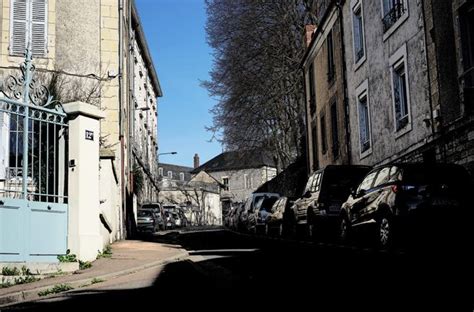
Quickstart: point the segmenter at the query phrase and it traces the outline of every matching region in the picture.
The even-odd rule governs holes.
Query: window
[[[172,171],[168,171],[167,174],[169,179],[173,179],[173,175]]]
[[[374,187],[376,187],[386,183],[389,181],[390,171],[390,167],[386,167],[386,168],[381,169],[378,174],[374,184]]]
[[[309,93],[310,99],[309,97],[310,110],[311,114],[314,114],[316,110],[316,92],[315,88],[316,88],[314,81],[314,67],[313,63],[312,63],[309,68],[309,74],[308,72],[309,78]]]
[[[397,65],[399,66],[393,68],[393,90],[395,110],[396,124],[396,131],[403,129],[408,123],[408,113],[407,90],[406,76],[404,64],[403,62]]]
[[[372,186],[375,176],[377,172],[373,172],[371,173],[365,177],[361,184],[360,184],[357,192],[359,192],[362,190],[366,191],[370,189]]]
[[[361,153],[362,153],[370,149],[371,145],[370,136],[370,124],[369,109],[367,99],[367,94],[365,93],[358,98],[359,128],[360,144]]]
[[[334,102],[331,106],[331,126],[332,132],[331,130],[332,138],[332,149],[333,155],[336,159],[339,155],[339,137],[338,130],[337,113],[337,109],[336,102]]]
[[[27,47],[30,45],[33,56],[40,57],[45,56],[47,51],[47,0],[11,0],[11,4],[10,43],[10,54],[13,55],[23,56]]]
[[[222,179],[222,183],[224,186],[224,190],[227,191],[229,190],[229,178],[227,177],[223,177]]]
[[[163,176],[163,169],[164,168],[160,167],[159,166],[158,171],[159,176]]]
[[[318,168],[318,158],[317,139],[317,132],[316,123],[315,123],[312,128],[312,152],[313,166],[313,170],[319,169]]]
[[[315,175],[313,179],[311,188],[311,192],[315,192],[319,191],[319,186],[321,177],[321,173],[319,173]]]
[[[383,6],[383,29],[385,33],[388,30],[403,16],[406,11],[406,7],[404,3],[404,0],[382,0]]]
[[[325,117],[324,115],[320,117],[321,138],[322,150],[322,154],[326,153],[327,149],[327,145],[326,130],[326,126]]]
[[[365,55],[365,48],[363,22],[362,7],[362,3],[358,2],[354,7],[352,12],[353,30],[353,34],[354,54],[355,64],[362,60]]]
[[[462,46],[462,60],[464,73],[462,75],[463,80],[465,88],[474,88],[474,4],[469,5],[466,3],[464,8],[460,11],[461,44]]]
[[[244,181],[245,189],[251,189],[252,187],[252,183],[251,176],[247,174],[244,174]]]
[[[328,70],[328,74],[327,72],[328,77],[328,81],[332,81],[334,79],[335,71],[333,44],[332,30],[328,33],[327,40],[327,52]]]
[[[411,130],[410,105],[409,89],[406,62],[407,56],[406,43],[389,58],[390,69],[392,78],[392,94],[394,122],[395,132],[399,132],[396,137],[398,137]]]
[[[180,181],[184,181],[185,180],[185,176],[184,173],[181,172],[180,175]]]

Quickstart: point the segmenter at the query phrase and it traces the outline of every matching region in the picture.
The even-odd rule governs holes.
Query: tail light
[[[400,188],[396,183],[394,186],[393,184],[391,188],[394,193],[398,193],[400,189]]]

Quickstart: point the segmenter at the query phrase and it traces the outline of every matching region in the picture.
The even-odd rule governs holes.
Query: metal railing
[[[406,9],[403,3],[403,1],[399,1],[401,2],[396,3],[387,14],[383,17],[382,22],[383,20],[383,26],[384,32],[385,32],[393,26],[404,13],[405,13]]]

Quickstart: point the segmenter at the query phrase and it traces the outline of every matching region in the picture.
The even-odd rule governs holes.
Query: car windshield
[[[323,192],[325,196],[329,196],[334,199],[346,200],[350,193],[350,189],[356,187],[362,180],[369,170],[368,168],[359,168],[346,168],[343,170],[329,170],[324,173],[323,182]]]
[[[155,209],[159,210],[160,208],[160,206],[158,205],[150,204],[149,204],[142,205],[142,208],[149,209]]]
[[[152,216],[152,211],[150,210],[139,210],[138,213],[138,217],[148,217]]]

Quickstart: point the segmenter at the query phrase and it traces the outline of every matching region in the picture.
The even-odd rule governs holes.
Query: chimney
[[[196,153],[194,156],[194,169],[200,166],[200,159],[198,154]]]
[[[307,48],[310,46],[312,39],[313,34],[318,26],[314,25],[308,24],[310,25],[305,25],[305,47]]]

